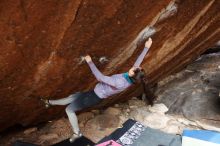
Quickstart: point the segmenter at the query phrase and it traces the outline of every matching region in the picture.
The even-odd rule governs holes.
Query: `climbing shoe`
[[[78,134],[74,133],[73,134],[70,138],[69,140],[71,144],[72,143],[77,139],[81,137],[82,137],[82,133],[80,131]]]
[[[48,99],[45,99],[41,98],[40,100],[44,103],[45,107],[46,108],[48,108],[52,105],[50,104]]]

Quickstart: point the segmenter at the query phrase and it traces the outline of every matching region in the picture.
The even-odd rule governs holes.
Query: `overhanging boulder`
[[[153,1],[153,0],[132,0],[128,1],[122,0],[101,1],[103,0],[91,1],[87,0],[61,1],[48,0],[28,1],[1,0],[0,5],[0,81],[0,132],[8,127],[18,124],[25,125],[34,124],[61,116],[65,112],[60,108],[53,108],[46,111],[39,101],[39,97],[45,97],[54,99],[64,97],[74,92],[87,90],[92,88],[95,84],[95,79],[86,64],[81,64],[80,57],[86,54],[90,54],[101,71],[108,75],[115,73],[124,72],[130,68],[143,47],[143,43],[146,37],[153,33],[153,45],[145,59],[142,65],[146,70],[152,83],[156,82],[170,74],[182,68],[191,61],[196,58],[209,47],[213,45],[219,40],[220,32],[220,15],[219,13],[220,1],[216,0],[203,1],[197,0],[182,0],[178,1],[164,0]],[[119,98],[134,94],[133,89],[115,97],[115,101]],[[99,60],[102,57],[108,58],[108,62],[100,63]]]

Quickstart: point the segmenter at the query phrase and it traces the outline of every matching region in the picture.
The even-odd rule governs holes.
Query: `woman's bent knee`
[[[68,105],[65,110],[67,114],[70,113],[74,113],[75,111],[75,109],[70,105]]]

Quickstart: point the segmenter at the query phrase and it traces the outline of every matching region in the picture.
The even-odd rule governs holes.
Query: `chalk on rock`
[[[146,28],[142,36],[143,39],[148,39],[146,38],[150,37],[156,33],[156,29],[154,27],[150,26]]]
[[[103,64],[104,63],[110,61],[106,58],[108,57],[103,56],[99,58],[99,62]]]
[[[86,61],[85,60],[84,56],[80,56],[80,58],[77,58],[76,60],[80,66],[82,64]]]

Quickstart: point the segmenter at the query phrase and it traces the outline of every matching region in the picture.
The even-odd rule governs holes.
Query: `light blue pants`
[[[90,107],[99,103],[102,99],[97,96],[93,90],[92,91],[84,92],[78,92],[69,96],[68,97],[56,100],[49,100],[49,103],[52,105],[68,105],[65,110],[68,117],[71,125],[73,129],[73,132],[77,134],[80,132],[78,124],[78,120],[75,112],[85,108]]]
[[[78,121],[75,111],[73,104],[74,106],[74,101],[80,96],[76,96],[79,94],[75,93],[77,94],[73,94],[65,98],[60,99],[56,100],[49,100],[49,103],[52,105],[68,105],[65,110],[71,125],[74,133],[78,134],[80,130],[79,129]]]

